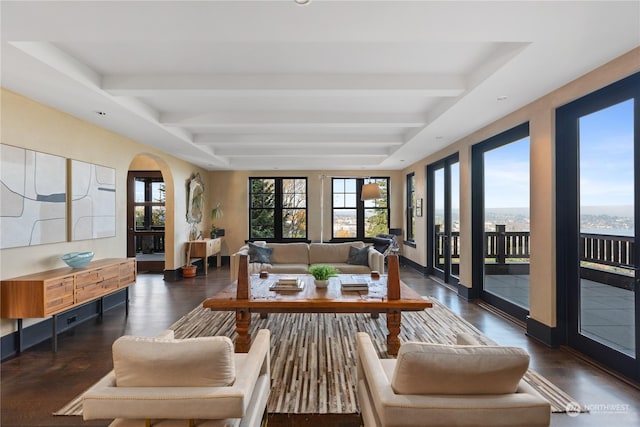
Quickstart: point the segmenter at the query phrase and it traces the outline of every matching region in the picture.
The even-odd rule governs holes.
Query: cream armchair
[[[118,339],[113,346],[114,370],[83,395],[83,416],[85,420],[116,418],[109,427],[136,427],[140,426],[169,427],[259,426],[264,415],[270,388],[270,334],[268,330],[259,330],[248,353],[235,353],[230,339],[226,337],[208,337],[177,340],[170,336],[150,338],[125,336]]]
[[[523,349],[512,347],[466,345],[446,345],[422,343],[406,343],[401,346],[397,359],[379,359],[375,348],[367,333],[357,333],[358,352],[357,395],[364,427],[447,426],[548,426],[550,422],[550,404],[521,379],[528,367],[529,356]]]

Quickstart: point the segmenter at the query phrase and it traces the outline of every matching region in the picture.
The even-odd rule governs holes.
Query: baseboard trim
[[[560,332],[557,327],[551,327],[540,322],[527,315],[526,322],[526,335],[551,348],[558,348],[561,344]]]
[[[471,301],[475,300],[479,298],[479,295],[476,289],[473,288],[469,288],[460,283],[459,282],[457,288],[458,296],[460,297],[467,301]]]
[[[428,272],[427,268],[403,256],[400,257],[401,264],[410,267],[420,273],[426,276]]]

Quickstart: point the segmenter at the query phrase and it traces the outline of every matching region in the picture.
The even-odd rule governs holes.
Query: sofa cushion
[[[308,264],[291,264],[285,263],[283,264],[273,264],[267,271],[274,274],[308,274]]]
[[[455,394],[496,394],[515,393],[520,380],[528,368],[529,362],[529,355],[524,349],[516,347],[496,346],[465,346],[409,342],[401,345],[392,379],[392,389],[399,394],[417,394],[421,395],[438,394],[448,395]]]
[[[351,246],[349,249],[349,255],[347,261],[348,264],[361,265],[368,265],[368,257],[369,247],[360,247]]]
[[[249,251],[248,250],[249,258],[249,263],[258,263],[269,264],[271,261],[271,257],[273,249],[265,246],[259,245],[250,242],[248,243]]]
[[[345,263],[332,263],[330,264],[339,270],[339,274],[370,274],[371,270],[368,266],[351,264]]]
[[[304,264],[308,266],[309,262],[309,246],[307,243],[299,242],[294,242],[292,243],[268,243],[268,247],[272,248],[273,250],[271,258],[271,264]]]
[[[323,264],[346,263],[349,257],[349,251],[352,246],[354,247],[361,248],[365,246],[363,242],[347,242],[345,243],[311,243],[309,246],[309,264]]]
[[[458,333],[456,336],[456,344],[461,345],[483,345],[483,342],[480,341],[480,337],[476,335],[474,335],[467,333]]]
[[[207,387],[228,386],[233,384],[235,380],[234,349],[232,341],[227,337],[218,336],[175,340],[145,337],[123,336],[115,341],[113,345],[113,360],[116,385],[120,387],[188,387]]]

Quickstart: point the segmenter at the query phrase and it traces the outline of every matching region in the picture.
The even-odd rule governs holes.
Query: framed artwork
[[[204,190],[204,186],[199,174],[197,174],[189,180],[187,212],[187,223],[192,224],[197,224],[201,222],[203,217],[202,206],[203,208]]]
[[[115,169],[91,163],[74,160],[70,160],[71,180],[71,241],[111,237],[116,235],[116,179]]]
[[[421,198],[417,198],[416,200],[415,215],[418,217],[422,217],[422,205],[423,199]]]
[[[1,185],[0,216],[0,249],[63,242],[67,241],[67,191],[66,186],[67,164],[65,158],[0,143],[0,181]]]

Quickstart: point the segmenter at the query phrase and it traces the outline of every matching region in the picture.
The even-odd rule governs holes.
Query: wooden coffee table
[[[387,342],[387,352],[391,355],[397,355],[400,345],[398,335],[401,329],[401,311],[419,311],[432,306],[431,302],[425,300],[417,293],[400,281],[393,275],[381,275],[380,280],[372,280],[368,291],[342,291],[339,278],[332,278],[327,288],[316,288],[312,275],[298,275],[304,282],[304,288],[299,291],[269,291],[269,286],[279,279],[278,275],[271,274],[264,280],[253,274],[247,278],[247,288],[243,290],[241,274],[238,280],[211,298],[204,301],[203,306],[215,310],[236,311],[236,331],[238,335],[235,344],[236,352],[248,352],[251,340],[249,330],[252,312],[269,313],[386,313],[388,331]],[[399,299],[390,299],[387,295],[393,295],[392,289],[394,280],[399,287]],[[388,292],[389,276],[392,278]]]

